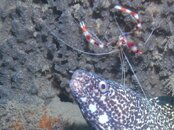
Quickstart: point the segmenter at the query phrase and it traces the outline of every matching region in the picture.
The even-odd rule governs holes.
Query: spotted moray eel
[[[139,94],[138,94],[128,87],[122,85],[116,82],[109,80],[107,80],[93,73],[82,70],[76,70],[74,73],[70,82],[70,88],[73,96],[77,102],[84,117],[91,126],[98,130],[174,130],[174,97],[167,97],[163,96],[148,100],[144,98]]]

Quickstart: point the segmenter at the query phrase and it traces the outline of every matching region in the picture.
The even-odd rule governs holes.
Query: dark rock
[[[33,95],[37,95],[39,91],[39,87],[36,83],[34,80],[30,87],[29,92],[30,93]]]
[[[10,83],[10,79],[9,76],[10,78],[9,71],[3,68],[0,68],[0,85],[8,85]]]
[[[4,87],[0,85],[0,105],[4,104],[8,104],[7,103],[9,99],[10,91],[6,89],[2,88]]]
[[[12,84],[13,82],[20,85],[21,84],[22,84],[24,80],[23,75],[24,75],[22,71],[18,71],[20,72],[16,72],[12,75],[11,80]]]
[[[20,42],[25,42],[26,39],[34,37],[33,36],[33,31],[25,26],[26,25],[21,24],[20,21],[15,19],[15,20],[12,21],[12,30],[11,30],[14,35],[15,37],[16,35],[17,40]]]
[[[0,9],[0,18],[3,20],[6,18],[7,14],[1,7]]]

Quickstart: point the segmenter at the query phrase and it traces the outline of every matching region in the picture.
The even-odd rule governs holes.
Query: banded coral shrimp
[[[118,53],[118,49],[117,47],[109,46],[107,48],[102,48],[101,46],[101,48],[94,45],[94,46],[90,44],[89,46],[88,42],[88,40],[86,45],[90,47],[86,50],[88,51],[84,51],[80,49],[77,48],[79,47],[75,47],[70,44],[69,44],[64,40],[57,36],[55,32],[51,32],[52,35],[60,42],[67,45],[68,46],[74,50],[76,50],[78,52],[89,55],[96,56],[103,56],[115,53]],[[125,62],[125,61],[126,60],[129,65],[132,72],[135,76],[139,86],[140,84],[137,78],[137,77],[134,72],[133,68],[124,51],[120,51],[120,56],[119,56],[122,63],[121,63],[122,65],[120,66],[124,66]],[[97,41],[98,42],[102,44],[104,44],[104,42],[97,37],[96,34],[91,31],[92,29],[88,31],[91,33],[91,34]],[[123,68],[122,70],[122,74],[123,84],[125,84],[125,73]],[[122,32],[121,29],[118,24],[116,25],[120,28],[119,30],[122,34],[120,35],[124,35],[123,36],[129,34],[128,34],[132,32],[124,33],[123,34],[123,30]],[[81,36],[80,36],[83,40],[83,35],[84,34],[81,34],[85,32],[81,31],[80,30]],[[76,26],[80,27],[80,24],[79,23],[74,26]],[[120,39],[119,38],[119,36],[116,36],[116,40]],[[149,39],[150,38],[153,32],[149,35]],[[109,42],[105,44],[108,44],[109,43],[110,46],[110,44],[112,42]],[[91,48],[92,48],[92,52],[89,52]],[[90,25],[85,26],[90,28]],[[131,50],[128,46],[128,49],[126,50]],[[120,49],[121,50],[123,50],[122,46]],[[85,43],[79,43],[83,45]],[[148,38],[146,42],[147,44],[148,40]],[[109,48],[110,50],[108,51],[107,49]],[[116,20],[115,23],[118,23]],[[83,41],[86,42],[86,40]],[[128,55],[130,54],[129,52]],[[154,29],[156,29],[155,27]],[[116,33],[118,33],[117,31]],[[112,37],[111,40],[112,41]],[[124,61],[123,59],[124,59],[125,59]],[[83,23],[84,25],[84,22]],[[100,52],[97,52],[98,51]]]
[[[97,36],[92,33],[90,33],[85,24],[84,21],[81,21],[80,24],[80,26],[82,30],[83,34],[88,42],[91,44],[95,45],[101,48],[107,47],[114,41],[107,42],[105,43],[100,40]],[[126,36],[126,35],[130,35],[128,34],[133,32],[124,33],[120,27],[118,23],[118,22],[114,16],[114,19],[116,23],[121,34],[118,39],[116,44],[118,45],[116,46],[127,46],[133,53],[138,54],[142,54],[142,51],[139,49],[138,48],[134,42],[128,42]],[[126,13],[132,16],[137,21],[137,25],[135,26],[134,31],[140,31],[142,27],[141,21],[137,13],[134,12],[121,6],[117,5],[116,4],[114,8],[121,11],[121,12]],[[124,65],[124,60],[123,58],[124,56],[135,78],[143,93],[147,100],[147,97],[139,81],[137,76],[134,71],[134,70],[127,57],[125,53],[121,47],[120,52],[120,60],[122,65]],[[125,85],[125,75],[124,68],[122,72],[123,85]],[[153,33],[152,31],[151,35]],[[148,41],[147,39],[146,42]]]
[[[85,51],[87,55],[88,54],[89,54],[99,55],[94,57],[92,57],[90,62],[95,62],[95,63],[96,64],[91,66],[93,66],[97,68],[97,69],[102,68],[101,70],[105,70],[110,69],[110,64],[113,64],[112,66],[116,65],[117,59],[111,58],[115,56],[112,55],[117,55],[114,57],[118,57],[119,51],[119,49],[113,45],[103,49],[92,45],[87,42],[84,37],[80,28],[80,25],[75,23],[74,17],[79,19],[78,15],[77,17],[75,16],[79,14],[77,13],[82,13],[82,16],[86,14],[85,19],[85,23],[88,28],[89,28],[90,32],[95,32],[92,34],[96,34],[101,40],[102,41],[110,41],[109,38],[112,40],[112,37],[116,42],[118,39],[120,34],[119,34],[117,26],[115,24],[117,23],[113,20],[115,19],[111,20],[112,16],[108,17],[107,16],[108,12],[107,9],[97,11],[96,10],[94,14],[90,14],[90,10],[86,9],[84,13],[83,6],[83,5],[77,11],[73,11],[73,9],[69,8],[60,15],[59,12],[59,8],[54,7],[55,13],[54,17],[58,19],[54,21],[53,21],[51,17],[53,16],[49,15],[51,16],[45,15],[44,17],[50,21],[45,23],[45,24],[48,28],[49,35],[50,34],[54,34],[54,43],[56,44],[49,44],[49,46],[54,45],[56,45],[58,49],[59,48],[68,48],[69,52],[68,53],[65,49],[63,53],[61,51],[60,57],[65,54],[67,55],[73,50],[69,48],[73,47],[78,51],[82,50],[81,52]],[[127,15],[125,14],[126,16],[121,16],[124,14],[119,11],[114,10],[116,11],[114,12],[119,12],[115,15],[119,16],[117,20],[123,30],[125,31],[124,28],[132,28],[127,31],[130,31],[134,27],[132,23],[131,24],[132,19],[127,19]],[[111,54],[107,57],[111,57],[108,62],[109,64],[108,66],[100,65],[96,63],[100,58],[100,61],[106,59],[106,54]],[[130,50],[125,47],[124,46],[124,51],[125,51],[129,59],[130,59],[134,58],[136,63],[138,60],[136,61],[136,56],[132,56],[135,55],[126,51]],[[124,26],[123,27],[123,22],[126,17],[126,21],[128,21],[128,25]],[[106,23],[109,23],[106,25],[101,25],[102,21],[100,20],[105,20]],[[84,59],[85,57],[86,56],[80,53],[77,54],[80,58],[82,55]],[[66,43],[71,46],[71,47],[67,47],[62,44],[62,43]],[[118,70],[119,65],[117,63],[117,67],[113,68]],[[73,5],[71,7],[75,8],[78,4]],[[104,31],[107,30],[105,36],[103,36]],[[44,20],[39,23],[44,24]],[[108,31],[106,26],[111,29],[111,32],[108,28]],[[75,67],[71,66],[73,71]],[[45,12],[45,13],[49,14],[49,11]],[[72,16],[71,12],[72,14],[73,12],[74,16]],[[64,59],[62,62],[66,62]],[[140,43],[143,47],[143,42],[142,44]],[[61,50],[57,52],[58,54]],[[98,56],[102,55],[103,56],[99,57]],[[134,62],[133,60],[129,61]],[[100,66],[101,67],[96,67],[96,66]],[[39,19],[37,20],[41,20],[43,19]],[[108,51],[112,51],[110,52],[108,53]],[[76,56],[76,52],[74,53]],[[97,60],[95,61],[91,61],[93,60]],[[119,76],[121,79],[121,75]],[[119,78],[115,76],[114,76],[114,77]],[[82,65],[85,66],[85,64]],[[109,21],[111,22],[106,22]],[[44,25],[43,28],[44,30]],[[145,38],[146,39],[147,35]]]

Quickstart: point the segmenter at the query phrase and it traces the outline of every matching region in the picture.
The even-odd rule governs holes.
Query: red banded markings
[[[92,44],[92,45],[96,45],[101,48],[105,47],[104,46],[104,43],[100,42],[100,45],[94,37],[93,39],[93,37],[89,32],[84,22],[82,20],[80,23],[80,26],[82,30],[83,34],[88,42]]]
[[[119,36],[118,45],[119,46],[126,46],[127,40],[125,36]]]
[[[119,39],[118,45],[121,46],[127,46],[130,50],[136,54],[141,54],[144,52],[142,50],[138,49],[138,48],[134,42],[128,42],[125,36],[120,36]]]
[[[137,13],[123,7],[118,5],[117,4],[114,8],[119,10],[124,13],[128,13],[129,14],[135,18],[137,22],[136,29],[141,29],[142,27],[141,21]]]
[[[127,43],[128,49],[129,47],[131,51],[137,54],[142,54],[143,53],[142,50],[138,49],[138,48],[134,42],[129,42]]]
[[[92,36],[88,31],[86,26],[83,21],[81,23],[80,21],[80,26],[85,37],[88,42],[94,45],[94,44],[98,46],[98,44],[92,37]]]

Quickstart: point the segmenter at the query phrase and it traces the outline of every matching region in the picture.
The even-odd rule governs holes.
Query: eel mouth
[[[71,92],[72,90],[73,95],[79,95],[83,94],[84,86],[85,88],[86,77],[85,79],[86,75],[85,71],[81,70],[76,70],[73,74],[69,84],[70,86]]]

